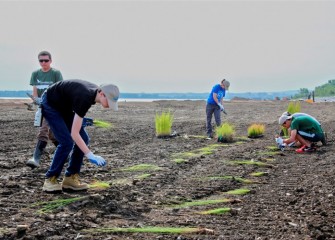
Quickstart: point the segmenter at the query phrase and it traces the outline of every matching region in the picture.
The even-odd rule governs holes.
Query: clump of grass
[[[200,212],[200,214],[209,215],[217,215],[227,213],[231,211],[231,208],[215,208],[217,209],[213,209],[205,211]]]
[[[231,124],[227,123],[223,123],[222,125],[215,128],[215,132],[219,142],[232,142],[235,132],[234,128]]]
[[[287,109],[287,110],[290,114],[294,114],[294,113],[302,111],[301,110],[301,105],[299,101],[293,101],[289,103]]]
[[[282,152],[280,151],[261,151],[256,153],[259,155],[262,155],[273,156],[282,154]]]
[[[141,174],[143,175],[136,176],[136,178],[134,179],[143,180],[151,176],[151,174]]]
[[[160,137],[163,136],[170,136],[172,129],[171,131],[174,116],[170,112],[162,112],[162,113],[160,116],[157,112],[155,118],[156,136]]]
[[[205,147],[193,150],[189,152],[185,152],[177,153],[172,154],[173,161],[177,163],[181,163],[188,162],[189,159],[193,157],[198,157],[202,155],[208,155],[213,154],[216,149],[220,147],[228,146],[229,145],[219,144],[211,144]]]
[[[232,164],[243,165],[253,165],[261,167],[271,167],[269,168],[273,167],[273,165],[266,163],[258,161],[244,160],[240,160],[238,161],[231,161]]]
[[[172,157],[177,158],[189,158],[199,155],[197,154],[193,151],[194,152],[184,152],[172,154]]]
[[[88,197],[86,196],[82,197],[79,197],[63,199],[59,199],[51,201],[41,202],[36,203],[32,205],[33,207],[38,206],[42,206],[42,208],[36,212],[40,214],[51,212],[57,209],[61,208],[70,204],[77,201],[78,201]]]
[[[279,146],[267,146],[266,148],[270,150],[271,151],[278,151],[281,150],[277,147]]]
[[[100,120],[96,120],[96,118],[93,122],[93,125],[97,127],[104,128],[111,128],[112,126],[112,124],[108,122]]]
[[[264,176],[268,175],[268,172],[254,172],[249,174],[251,175],[249,176],[258,177]]]
[[[178,164],[184,163],[188,162],[188,160],[181,158],[176,158],[172,160],[174,162]]]
[[[91,184],[89,184],[89,188],[92,188],[105,189],[110,187],[110,184],[108,182],[104,182],[96,181]]]
[[[234,190],[233,190],[225,192],[226,194],[235,195],[244,195],[250,193],[250,190],[248,189],[236,189]]]
[[[263,135],[265,130],[265,126],[262,124],[253,124],[249,126],[247,130],[248,133],[248,137],[253,138],[259,137]]]
[[[129,179],[125,178],[119,178],[121,179],[116,179],[112,181],[112,184],[115,185],[128,185],[132,183],[133,182]]]
[[[197,234],[195,233],[202,234],[206,234],[213,233],[213,230],[208,229],[204,228],[198,228],[186,227],[182,228],[166,227],[151,227],[131,228],[119,228],[116,227],[112,228],[102,228],[86,229],[82,231],[87,232],[93,232],[114,233],[147,233],[168,234]]]
[[[206,179],[213,180],[232,180],[243,183],[248,184],[258,183],[254,181],[252,181],[252,180],[239,177],[229,176],[209,176],[211,177],[206,177]]]
[[[170,206],[168,207],[175,208],[183,208],[195,206],[212,205],[210,204],[225,203],[233,202],[236,200],[228,199],[216,199],[212,200],[198,200],[194,201],[186,202],[179,204]]]
[[[121,171],[131,171],[129,172],[138,171],[147,171],[152,170],[150,171],[160,170],[161,168],[155,165],[149,164],[137,164],[139,165],[135,165],[130,167],[122,168]]]

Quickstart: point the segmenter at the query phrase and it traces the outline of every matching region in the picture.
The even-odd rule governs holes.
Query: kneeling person
[[[302,147],[296,150],[296,152],[301,153],[308,152],[312,152],[316,150],[314,143],[324,140],[324,134],[322,129],[319,123],[315,119],[310,116],[301,116],[297,117],[282,115],[279,119],[279,124],[287,129],[291,129],[290,133],[290,137],[287,139],[282,139],[282,144],[286,144],[288,145],[293,142],[298,141],[302,144]]]

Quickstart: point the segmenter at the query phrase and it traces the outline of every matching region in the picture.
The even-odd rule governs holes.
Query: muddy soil
[[[0,171],[0,239],[181,239],[335,239],[335,162],[334,155],[335,117],[335,102],[312,103],[301,102],[301,110],[316,117],[321,123],[328,136],[328,145],[319,147],[315,153],[305,154],[297,154],[294,147],[281,152],[270,148],[275,145],[274,136],[280,130],[277,120],[280,114],[286,110],[289,102],[281,101],[233,101],[224,103],[228,114],[222,116],[223,120],[235,125],[236,134],[234,142],[217,146],[216,139],[208,140],[200,136],[205,136],[205,101],[160,101],[144,103],[128,102],[120,102],[118,112],[108,112],[97,106],[92,107],[88,115],[93,118],[111,122],[113,126],[111,130],[94,127],[86,127],[91,137],[90,147],[93,152],[106,158],[109,163],[107,167],[99,168],[84,160],[81,175],[81,180],[90,183],[97,181],[111,184],[108,188],[91,188],[86,192],[75,193],[47,194],[41,191],[45,173],[50,163],[54,149],[51,143],[47,146],[40,168],[32,170],[24,164],[31,158],[36,141],[37,130],[33,125],[34,112],[28,110],[22,101],[0,101]],[[189,227],[208,229],[194,233],[170,234],[158,233],[126,233],[103,231],[114,227],[125,228],[141,228],[148,227]],[[154,116],[164,110],[170,110],[174,115],[173,129],[179,134],[172,138],[156,138],[155,133]],[[75,197],[84,197],[74,202],[47,212],[41,212],[42,207],[33,204],[62,199],[71,199]],[[266,129],[263,137],[255,139],[246,138],[248,126],[254,123],[265,124]],[[231,198],[232,202],[185,207],[175,206],[186,202]],[[218,215],[199,214],[203,211],[224,207],[231,208],[230,212]],[[141,164],[150,164],[160,168],[131,171],[122,171],[122,169]],[[227,191],[242,188],[251,190],[247,195],[227,195]],[[244,160],[267,163],[265,166],[247,165],[238,165],[233,162]],[[258,177],[250,176],[255,172],[266,172],[266,175]],[[250,179],[252,183],[240,182],[239,178]],[[203,147],[213,146],[210,150],[204,151]]]

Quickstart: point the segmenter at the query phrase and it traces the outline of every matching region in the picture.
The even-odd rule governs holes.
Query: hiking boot
[[[62,185],[63,189],[68,190],[78,191],[87,190],[88,188],[88,184],[84,183],[80,183],[79,176],[79,174],[74,174],[67,177],[65,176],[63,180]]]
[[[297,153],[302,153],[311,152],[315,152],[316,150],[315,144],[314,146],[312,143],[310,147],[304,146],[296,150]]]
[[[42,190],[49,193],[62,192],[62,188],[61,183],[60,185],[57,181],[57,179],[54,175],[54,177],[48,178],[45,180]]]

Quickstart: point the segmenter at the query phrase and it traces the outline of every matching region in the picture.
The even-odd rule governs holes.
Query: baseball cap
[[[279,121],[279,125],[281,125],[287,120],[291,119],[293,117],[291,116],[283,115],[279,118],[278,123]]]
[[[224,85],[225,89],[225,90],[229,90],[230,82],[224,79],[223,81],[222,79],[221,83]]]
[[[118,106],[117,102],[119,97],[119,90],[117,86],[113,84],[101,84],[100,87],[102,91],[105,95],[106,96],[108,101],[109,109],[116,111],[118,110]]]

